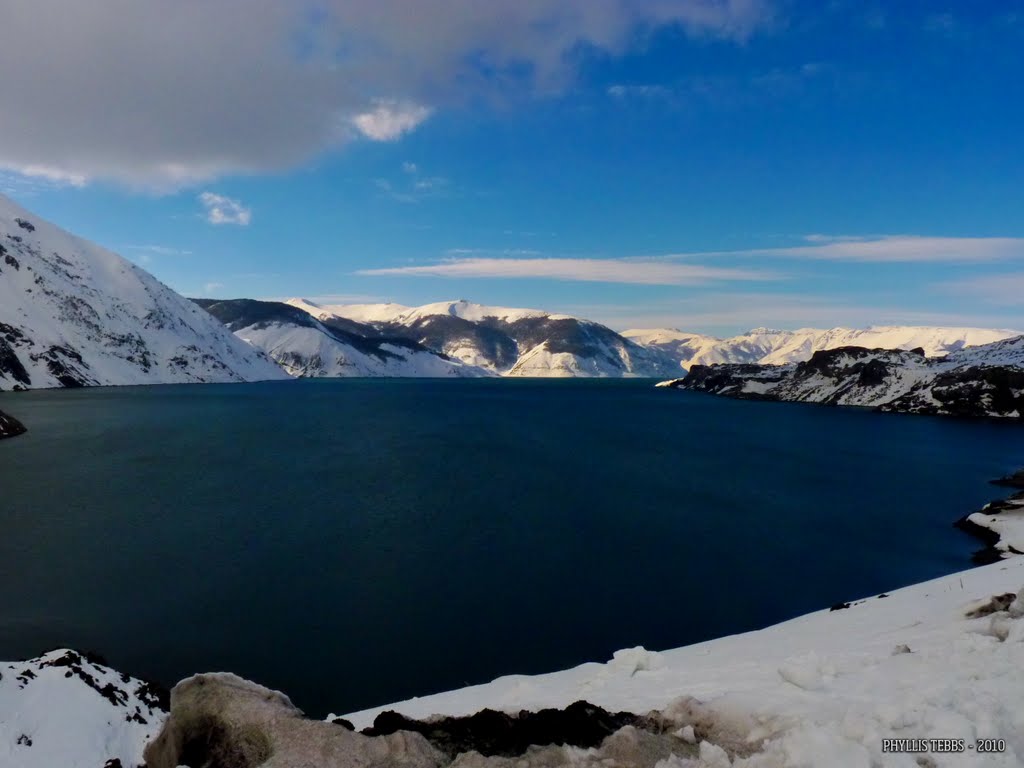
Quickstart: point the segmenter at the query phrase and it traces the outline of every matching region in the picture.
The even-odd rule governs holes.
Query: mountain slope
[[[231,334],[206,313],[124,258],[64,231],[0,196],[0,390],[74,386],[243,381],[288,378],[276,365]]]
[[[265,353],[291,375],[305,377],[474,377],[491,375],[487,371],[449,359],[405,338],[388,335],[369,325],[324,313],[322,320],[295,306],[277,302],[266,302],[244,299],[226,301],[195,299],[196,303],[222,322],[237,336]]]
[[[371,324],[378,332],[410,340],[451,358],[504,376],[577,377],[666,376],[678,370],[671,358],[660,350],[646,348],[623,337],[603,325],[565,315],[548,313],[540,310],[491,307],[462,300],[436,303],[414,308],[392,305],[320,306],[302,299],[292,299],[288,303],[309,313],[323,322],[336,318],[361,319],[373,318]]]
[[[627,330],[622,335],[644,345],[658,349],[671,356],[686,370],[694,365],[709,365],[721,363],[760,364],[781,364],[808,360],[814,352],[848,346],[908,350],[921,347],[927,356],[944,355],[966,347],[990,343],[1019,335],[1019,330],[913,326],[878,326],[865,329],[835,328],[825,330],[807,328],[789,331],[760,328],[726,339],[681,332],[673,329]]]
[[[910,351],[843,347],[815,352],[808,361],[778,365],[733,364],[692,367],[685,378],[664,382],[665,386],[723,395],[736,398],[813,402],[835,405],[874,406],[880,410],[945,415],[1021,418],[1024,413],[1024,335],[986,345],[965,348],[942,357],[925,357],[921,348]]]

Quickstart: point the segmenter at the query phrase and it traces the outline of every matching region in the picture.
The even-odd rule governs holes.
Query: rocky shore
[[[1024,491],[1020,491],[1005,499],[991,502],[978,511],[963,517],[956,522],[955,526],[981,540],[986,546],[974,554],[973,559],[978,564],[992,563],[1012,556],[1024,554]],[[1023,470],[1010,477],[1019,478],[1024,474]],[[993,481],[998,484],[1011,484],[1005,482]]]
[[[25,427],[21,422],[5,413],[0,410],[0,439],[8,438],[20,435],[27,431]]]

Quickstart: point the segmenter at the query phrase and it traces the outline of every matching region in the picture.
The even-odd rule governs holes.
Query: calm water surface
[[[28,435],[0,443],[0,659],[27,657],[60,644],[99,651],[120,669],[170,682],[193,672],[228,669],[285,691],[309,713],[342,712],[516,673],[536,673],[608,658],[614,650],[638,644],[663,649],[758,627],[816,608],[968,567],[976,542],[950,527],[953,520],[1000,494],[986,480],[1024,464],[1024,432],[1018,425],[968,422],[799,405],[750,403],[653,388],[647,381],[413,380],[333,380],[244,385],[176,386],[3,394],[0,406],[29,425]]]

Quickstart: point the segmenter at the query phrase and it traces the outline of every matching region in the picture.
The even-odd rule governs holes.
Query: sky
[[[124,0],[5,0],[0,23],[0,71],[18,74],[0,79],[0,191],[43,217],[128,257],[186,296],[280,299],[297,295],[325,303],[397,302],[410,305],[461,298],[493,305],[534,307],[592,318],[617,329],[665,327],[724,335],[763,325],[782,328],[914,324],[1024,328],[1024,7],[1018,2],[721,0]]]

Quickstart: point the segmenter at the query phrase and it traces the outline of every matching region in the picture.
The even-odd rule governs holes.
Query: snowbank
[[[707,746],[698,765],[767,767],[772,766],[1018,766],[1024,761],[1024,598],[1017,597],[1011,608],[969,618],[968,613],[986,605],[994,595],[1017,593],[1024,584],[1024,557],[1012,559],[850,603],[848,608],[820,611],[766,629],[660,653],[636,649],[619,653],[607,664],[592,663],[548,675],[503,677],[490,683],[345,715],[358,729],[370,725],[377,714],[390,708],[411,717],[425,718],[435,714],[464,715],[486,708],[508,711],[563,706],[582,698],[611,710],[641,712],[672,707],[692,712],[697,739],[715,736],[723,750]],[[934,739],[964,739],[964,752],[927,752],[930,763],[915,760],[922,755],[886,752],[887,739]],[[1003,739],[1004,752],[983,753],[971,748],[977,739]],[[749,757],[729,758],[747,752]]]

